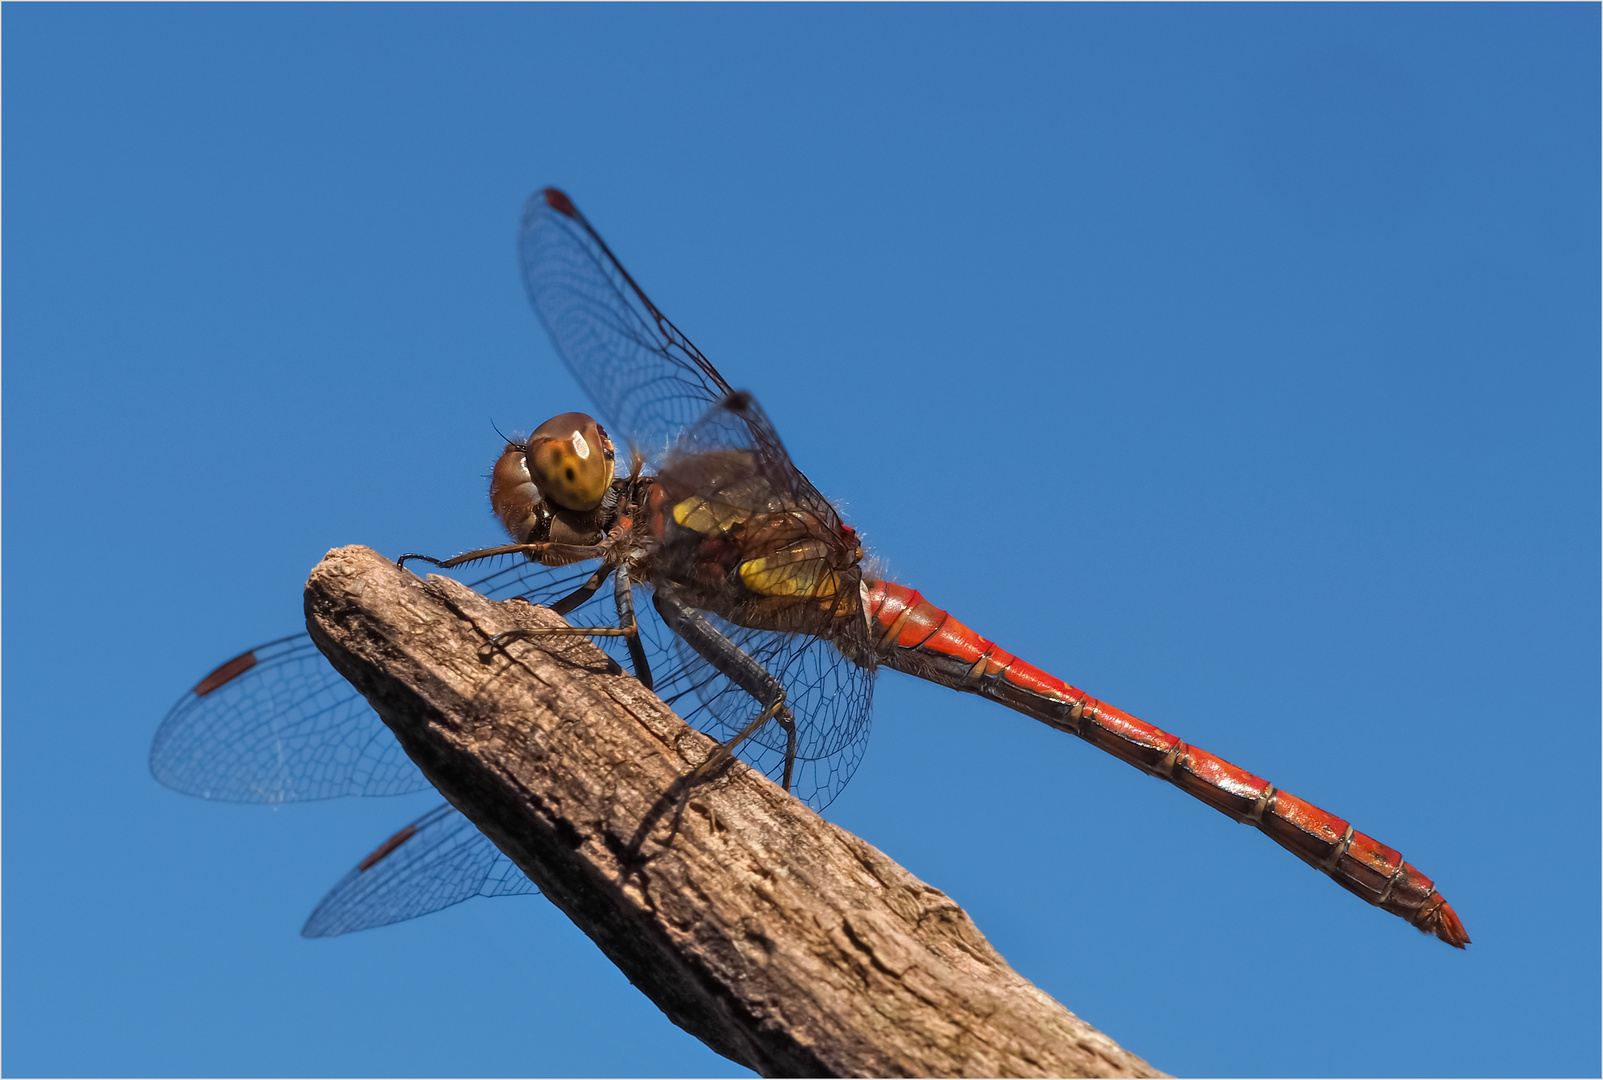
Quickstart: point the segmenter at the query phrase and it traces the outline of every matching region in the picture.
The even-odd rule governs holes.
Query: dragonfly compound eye
[[[525,464],[525,448],[523,444],[509,443],[496,463],[491,474],[490,498],[493,509],[514,541],[520,543],[530,542],[542,520],[541,493],[533,482]]]
[[[603,428],[591,416],[571,411],[555,417],[541,425],[527,440],[525,455],[529,474],[547,501],[573,511],[589,511],[601,504],[614,478],[615,449]]]

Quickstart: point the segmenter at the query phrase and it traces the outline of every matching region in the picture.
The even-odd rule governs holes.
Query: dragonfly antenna
[[[520,448],[526,448],[526,444],[522,441],[513,439],[503,433],[491,418],[492,427],[503,440],[509,445]]]

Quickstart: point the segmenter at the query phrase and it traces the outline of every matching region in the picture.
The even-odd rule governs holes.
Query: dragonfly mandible
[[[535,312],[607,426],[582,413],[564,413],[506,445],[491,474],[491,503],[512,542],[431,563],[448,568],[488,562],[495,569],[469,584],[493,599],[519,597],[550,606],[732,753],[821,810],[847,785],[864,751],[876,671],[889,668],[992,700],[1084,740],[1264,834],[1359,897],[1460,949],[1470,941],[1461,922],[1431,881],[1390,849],[1338,818],[1013,656],[907,588],[873,572],[856,533],[797,468],[753,396],[735,389],[651,301],[564,192],[546,187],[526,203],[518,243],[522,277]],[[379,718],[302,634],[253,649],[219,666],[174,706],[157,733],[149,759],[156,779],[185,793],[230,801],[280,802],[421,790],[429,786]],[[308,936],[335,935],[410,918],[474,896],[535,892],[533,884],[459,813],[444,804],[397,832],[335,886],[301,931]]]

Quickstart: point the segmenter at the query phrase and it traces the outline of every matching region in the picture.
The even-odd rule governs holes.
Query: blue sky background
[[[1475,938],[1461,954],[1360,903],[1259,836],[1080,743],[987,703],[887,674],[864,766],[828,814],[957,899],[1018,971],[1157,1066],[1182,1075],[1596,1074],[1599,1069],[1598,7],[1594,6],[737,7],[7,6],[4,27],[4,1070],[10,1074],[742,1074],[666,1021],[559,912],[540,899],[477,900],[420,921],[332,941],[301,941],[302,918],[353,862],[431,802],[426,796],[272,809],[208,804],[161,789],[145,772],[148,741],[170,703],[222,658],[299,628],[303,578],[330,546],[452,552],[497,540],[483,489],[497,434],[585,405],[526,306],[512,253],[520,204],[541,183],[566,186],[648,291],[736,385],[754,389],[802,465],[902,579],[1032,662],[1346,817],[1434,877]]]

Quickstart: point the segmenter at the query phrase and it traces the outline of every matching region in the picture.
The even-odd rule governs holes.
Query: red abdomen
[[[917,591],[887,582],[866,582],[864,587],[870,630],[876,635],[875,654],[883,665],[961,690],[980,694],[1081,738],[1148,773],[1168,781],[1228,816],[1257,828],[1355,894],[1461,949],[1469,940],[1461,922],[1430,881],[1393,850],[1354,830],[1350,823],[1276,788],[1273,784],[1103,702],[1004,651],[925,600]]]

